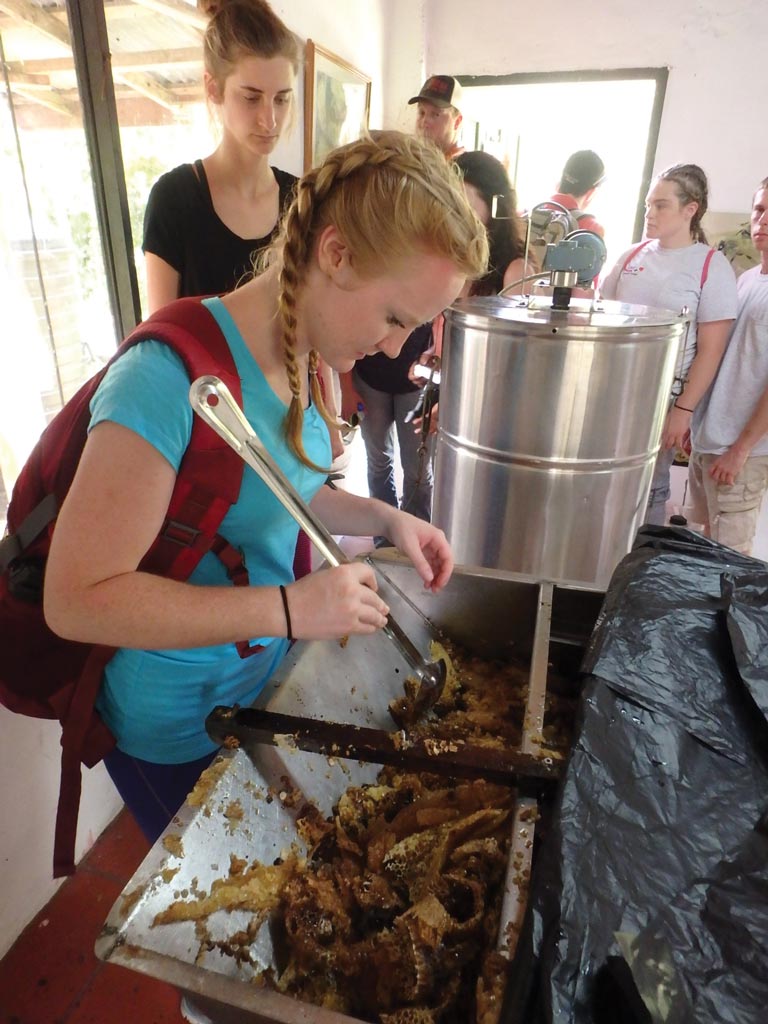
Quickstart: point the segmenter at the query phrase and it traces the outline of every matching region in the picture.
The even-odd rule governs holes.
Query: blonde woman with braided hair
[[[232,586],[221,563],[209,551],[185,583],[141,572],[138,567],[163,526],[179,466],[189,444],[193,415],[188,399],[189,381],[179,356],[161,341],[147,340],[127,350],[112,364],[92,400],[90,431],[77,474],[57,520],[45,580],[45,612],[51,629],[74,640],[120,648],[105,672],[96,706],[118,743],[105,762],[120,792],[150,841],[157,838],[214,752],[203,723],[213,706],[253,703],[294,638],[323,640],[380,630],[387,612],[371,568],[359,563],[319,571],[295,581],[291,570],[298,526],[256,475],[246,468],[239,496],[218,530],[243,555],[251,586]],[[271,262],[261,274],[224,297],[203,300],[229,347],[242,383],[244,413],[290,480],[334,535],[387,535],[412,562],[428,588],[436,592],[448,581],[454,563],[442,531],[385,503],[324,486],[331,454],[323,402],[314,374],[317,358],[343,373],[365,354],[381,351],[394,358],[414,327],[436,316],[456,298],[468,277],[482,276],[488,255],[485,229],[467,203],[458,176],[434,147],[399,133],[385,133],[338,149],[301,181]],[[242,660],[235,643],[245,638],[260,649]]]

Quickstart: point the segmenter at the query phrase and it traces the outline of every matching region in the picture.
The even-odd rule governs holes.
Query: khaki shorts
[[[732,486],[715,482],[708,471],[719,456],[694,452],[689,462],[689,488],[693,521],[703,523],[707,534],[716,541],[750,556],[762,502],[768,483],[768,456],[755,456],[748,459]]]

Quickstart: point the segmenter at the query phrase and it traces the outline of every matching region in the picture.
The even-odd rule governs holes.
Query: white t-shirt
[[[718,373],[708,395],[699,403],[692,424],[692,447],[697,451],[710,454],[722,454],[735,442],[752,414],[757,403],[768,386],[768,274],[762,274],[759,265],[742,274],[737,281],[739,311]],[[768,433],[752,449],[751,456],[768,455]]]
[[[679,248],[662,248],[654,238],[642,247],[623,269],[627,258],[637,247],[627,250],[601,281],[599,290],[602,297],[627,303],[647,305],[679,312],[686,305],[692,319],[678,376],[685,376],[696,354],[696,323],[733,319],[737,312],[736,280],[732,267],[722,253],[715,251],[710,261],[705,284],[701,287],[703,269],[710,247],[700,242]]]

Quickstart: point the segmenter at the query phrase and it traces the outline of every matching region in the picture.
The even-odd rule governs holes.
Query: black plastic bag
[[[624,954],[645,1007],[653,1010],[648,1019],[673,1024],[716,1021],[720,1024],[755,1024],[768,1018],[766,995],[768,960],[768,831],[764,820],[729,857],[723,860],[708,877],[695,880],[637,936],[624,947]]]
[[[758,957],[766,907],[745,897],[762,879],[753,861],[742,861],[761,836],[755,829],[768,799],[765,667],[768,663],[768,567],[687,531],[647,528],[614,575],[585,661],[586,679],[575,739],[551,827],[536,857],[526,918],[502,1015],[506,1022],[689,1022],[765,1021],[768,1007],[768,962],[738,1011],[729,1005],[740,967],[736,955],[697,963],[694,950],[738,947],[746,927],[758,938],[749,955]],[[648,996],[661,979],[655,964],[662,943],[667,966],[676,970],[675,1019]],[[695,908],[703,893],[731,902],[739,921],[726,914],[697,918]],[[703,1002],[697,994],[712,969],[722,971],[722,980]],[[681,977],[678,964],[692,965]]]

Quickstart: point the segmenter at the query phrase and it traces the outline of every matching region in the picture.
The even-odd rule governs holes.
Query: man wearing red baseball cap
[[[457,143],[458,130],[462,120],[462,114],[460,108],[462,100],[462,87],[455,77],[443,75],[433,75],[427,79],[419,93],[409,100],[409,104],[419,104],[416,123],[416,134],[432,141],[442,150],[449,160],[464,150]]]

